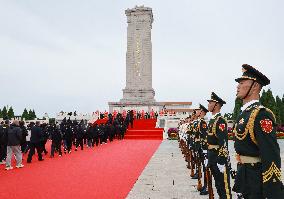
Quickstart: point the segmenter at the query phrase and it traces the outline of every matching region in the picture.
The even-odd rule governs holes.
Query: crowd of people
[[[21,168],[25,166],[22,164],[23,154],[28,154],[27,159],[27,163],[31,163],[36,151],[37,153],[39,161],[43,161],[43,152],[46,156],[49,153],[47,149],[47,141],[51,140],[50,153],[49,157],[53,158],[57,152],[60,157],[63,153],[68,154],[72,152],[72,150],[76,151],[79,149],[83,150],[85,146],[90,148],[111,142],[115,139],[121,140],[124,139],[124,135],[129,125],[133,128],[133,122],[134,118],[133,111],[129,111],[125,117],[124,117],[119,113],[114,116],[109,113],[106,122],[98,124],[99,123],[90,123],[86,124],[86,122],[82,120],[78,122],[77,120],[71,121],[70,119],[64,118],[61,123],[46,124],[42,124],[38,121],[35,123],[31,123],[26,126],[23,121],[14,120],[11,125],[9,119],[1,123],[0,128],[0,164],[6,164],[5,170],[12,170],[11,160],[14,154],[16,161],[16,168]]]

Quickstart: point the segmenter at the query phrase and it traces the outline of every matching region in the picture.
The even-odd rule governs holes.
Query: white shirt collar
[[[241,107],[241,111],[243,111],[251,105],[257,102],[259,102],[259,100],[254,100],[250,101],[245,104]]]

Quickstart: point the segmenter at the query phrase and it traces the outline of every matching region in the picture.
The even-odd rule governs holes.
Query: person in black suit
[[[35,124],[30,124],[32,125],[31,131],[30,146],[30,150],[28,156],[27,163],[31,163],[32,159],[32,157],[35,153],[35,148],[37,151],[38,155],[38,159],[39,161],[43,161],[42,154],[42,145],[41,143],[43,139],[43,132],[41,128],[40,127],[40,123],[41,122],[37,121],[35,126],[33,126]]]
[[[61,144],[62,142],[62,136],[60,132],[59,128],[57,128],[56,124],[51,125],[48,129],[48,131],[51,136],[52,143],[51,146],[51,153],[50,157],[52,158],[54,157],[54,153],[56,149],[59,153],[59,156],[62,156]]]

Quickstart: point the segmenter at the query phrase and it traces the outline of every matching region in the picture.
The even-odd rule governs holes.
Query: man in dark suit
[[[41,161],[43,160],[42,155],[42,147],[41,142],[43,138],[43,132],[41,128],[40,127],[40,123],[41,122],[37,121],[35,126],[32,127],[31,130],[30,146],[30,150],[28,156],[27,163],[31,163],[32,159],[32,157],[35,153],[35,149],[37,150],[38,156],[38,160]]]

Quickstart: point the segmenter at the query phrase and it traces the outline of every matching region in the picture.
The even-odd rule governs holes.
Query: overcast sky
[[[236,85],[234,78],[241,76],[241,65],[245,63],[255,66],[272,80],[269,86],[275,95],[283,95],[284,78],[283,74],[284,60],[284,1],[278,0],[202,0],[180,0],[176,1],[156,0],[139,1],[135,0],[40,0],[0,0],[0,82],[1,86],[0,107],[7,105],[13,105],[16,114],[21,114],[25,107],[34,109],[40,117],[46,112],[52,115],[62,110],[66,111],[89,112],[108,109],[107,101],[117,101],[122,98],[122,90],[125,86],[125,77],[126,31],[127,25],[124,10],[139,5],[144,5],[153,8],[154,21],[152,32],[153,62],[153,87],[156,92],[156,101],[192,101],[195,107],[199,102],[206,104],[206,99],[210,97],[210,92],[214,91],[227,101],[223,111],[228,112],[232,110],[235,97]]]

